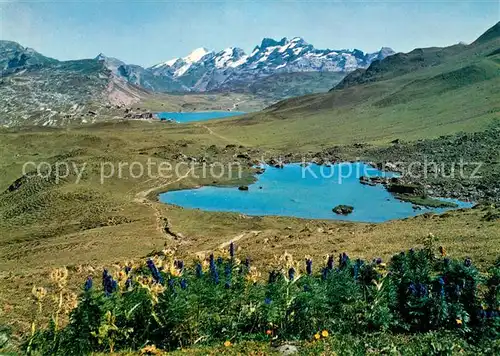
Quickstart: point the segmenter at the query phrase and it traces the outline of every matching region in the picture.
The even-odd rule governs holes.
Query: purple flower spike
[[[92,289],[93,281],[91,276],[88,276],[85,283],[84,288],[85,291],[90,291],[88,290]]]
[[[235,246],[233,242],[231,241],[229,248],[229,251],[231,259],[234,259],[235,253]]]
[[[312,275],[312,259],[308,259],[310,258],[306,259],[306,272],[308,275]]]

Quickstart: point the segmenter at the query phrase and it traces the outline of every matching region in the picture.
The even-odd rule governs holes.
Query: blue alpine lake
[[[161,112],[156,115],[162,120],[166,120],[170,119],[179,123],[184,123],[196,121],[202,121],[214,119],[221,118],[236,116],[245,114],[245,112],[231,111],[208,111],[204,112]]]
[[[193,189],[171,191],[160,194],[159,198],[161,202],[189,208],[197,208],[208,211],[238,212],[244,214],[257,216],[270,215],[317,219],[329,219],[368,222],[381,222],[409,217],[431,211],[437,213],[447,211],[451,208],[422,208],[417,211],[411,203],[398,200],[381,185],[373,186],[363,185],[358,181],[361,176],[373,177],[378,176],[393,177],[393,173],[380,171],[366,164],[359,162],[355,163],[340,163],[329,166],[310,165],[304,168],[299,164],[287,164],[283,169],[265,166],[265,172],[257,177],[257,181],[248,186],[248,191],[240,190],[236,187],[219,187],[209,186]],[[340,204],[354,206],[354,211],[347,216],[335,214],[331,209]],[[472,207],[472,203],[449,199],[442,200],[455,202],[459,208]]]

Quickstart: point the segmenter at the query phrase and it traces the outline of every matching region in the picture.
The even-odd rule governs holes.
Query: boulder
[[[284,344],[286,345],[282,345],[276,348],[276,351],[280,354],[285,355],[289,355],[298,354],[298,349],[296,346],[288,344]]]
[[[352,206],[344,205],[338,205],[332,209],[333,212],[339,215],[347,215],[353,212],[354,208]]]
[[[241,186],[237,188],[241,191],[248,191],[249,189],[249,187],[247,186]]]

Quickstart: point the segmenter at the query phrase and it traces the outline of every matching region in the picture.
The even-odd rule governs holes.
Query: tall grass
[[[270,262],[270,273],[264,277],[247,258],[243,263],[237,259],[234,244],[221,256],[201,256],[188,267],[169,250],[140,264],[125,264],[113,274],[105,269],[99,282],[90,276],[85,282],[77,304],[72,305],[68,324],[62,326],[57,316],[66,306],[64,287],[64,273],[54,273],[55,290],[61,297],[57,311],[48,327],[39,329],[35,320],[32,334],[23,347],[28,353],[50,355],[87,354],[93,352],[113,352],[119,350],[153,350],[157,349],[173,350],[194,345],[224,344],[228,346],[243,341],[281,341],[322,339],[330,336],[369,337],[375,333],[416,335],[424,332],[445,331],[472,344],[481,345],[498,339],[500,335],[500,266],[498,262],[486,271],[480,272],[469,258],[461,261],[448,258],[443,248],[437,251],[430,240],[425,248],[401,252],[386,263],[379,258],[372,261],[354,260],[344,254],[317,263],[308,257],[297,262],[288,252]],[[45,294],[35,287],[34,292],[43,308]]]

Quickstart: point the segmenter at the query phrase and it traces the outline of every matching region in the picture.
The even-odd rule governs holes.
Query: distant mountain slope
[[[260,78],[249,84],[245,82],[233,83],[232,87],[232,91],[237,92],[249,93],[275,101],[281,99],[317,93],[327,92],[332,86],[339,82],[344,78],[345,74],[337,72],[294,72],[292,73],[279,73]]]
[[[8,41],[0,41],[0,62],[3,66],[0,75],[0,126],[10,126],[23,124],[36,125],[58,125],[70,123],[78,123],[91,122],[99,118],[101,113],[111,114],[116,106],[128,104],[138,101],[141,96],[147,94],[141,88],[135,87],[117,77],[99,60],[93,60],[59,61],[45,57],[33,50],[24,48],[16,43]]]
[[[15,42],[0,40],[0,74],[12,72],[30,66],[39,66],[57,63],[57,60],[44,56],[30,48],[26,48]]]
[[[470,45],[456,45],[444,48],[417,49],[407,54],[397,54],[373,63],[365,70],[358,70],[348,75],[328,93],[311,95],[284,100],[268,108],[264,112],[249,116],[246,120],[228,122],[214,129],[222,135],[251,143],[255,132],[269,132],[269,143],[275,146],[307,148],[309,142],[329,144],[344,143],[389,141],[396,138],[416,139],[426,137],[433,137],[460,131],[476,131],[489,126],[493,120],[500,120],[500,43],[499,24],[496,24]],[[286,119],[286,131],[280,129]]]

